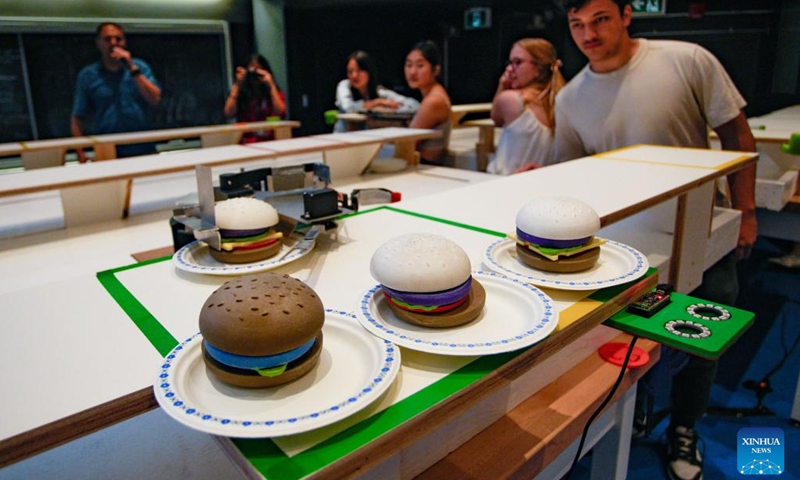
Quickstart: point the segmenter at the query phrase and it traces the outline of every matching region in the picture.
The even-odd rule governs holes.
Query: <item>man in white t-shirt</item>
[[[628,34],[632,9],[627,0],[566,0],[566,6],[571,36],[590,63],[559,92],[556,103],[555,161],[560,162],[636,144],[651,144],[703,148],[708,148],[707,128],[712,128],[719,137],[724,150],[755,151],[755,142],[742,110],[746,103],[717,59],[698,45],[683,42],[634,39]],[[671,422],[667,430],[668,472],[671,478],[702,479],[702,459],[698,451],[695,421],[705,412],[716,369],[716,363],[696,357],[688,357],[673,374]],[[735,266],[736,260],[748,257],[757,234],[754,193],[755,185],[755,165],[729,176],[732,206],[743,213],[737,249],[706,272],[701,287],[691,293],[697,297],[730,305],[734,303],[738,292]]]

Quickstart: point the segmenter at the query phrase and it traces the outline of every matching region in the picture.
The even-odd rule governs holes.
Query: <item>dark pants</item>
[[[717,362],[682,352],[669,347],[662,347],[660,363],[644,376],[640,384],[644,395],[655,390],[654,386],[666,376],[672,376],[671,403],[671,424],[694,428],[695,423],[706,411],[711,388],[716,374]],[[736,261],[734,253],[730,253],[715,264],[704,273],[701,286],[691,292],[691,296],[714,303],[733,306],[738,295],[738,280],[736,272]],[[642,407],[643,403],[637,402]]]

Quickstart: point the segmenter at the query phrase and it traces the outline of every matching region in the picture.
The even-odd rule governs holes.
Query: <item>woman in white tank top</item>
[[[512,47],[506,69],[500,79],[497,91],[493,100],[491,116],[496,125],[503,128],[496,151],[487,168],[487,172],[505,175],[513,174],[524,166],[528,169],[552,163],[553,155],[555,120],[554,108],[555,96],[565,83],[563,76],[560,72],[561,62],[557,57],[554,47],[544,39],[525,38],[518,41]]]

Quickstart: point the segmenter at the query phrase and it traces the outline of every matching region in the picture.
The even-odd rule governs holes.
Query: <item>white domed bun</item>
[[[370,265],[370,271],[373,277],[383,285],[396,290],[424,293],[444,290],[456,287],[465,282],[471,274],[471,264],[466,252],[457,244],[439,235],[427,234],[407,234],[389,240],[378,248],[373,255]]]
[[[599,217],[593,208],[587,204],[577,199],[566,197],[546,197],[536,199],[523,206],[519,211],[516,217],[516,226],[523,232],[537,237],[556,240],[566,240],[594,236],[600,228],[600,221]]]
[[[279,217],[276,209],[267,203],[252,197],[240,197],[221,201],[215,205],[215,218],[218,228],[229,230],[241,230],[260,229],[270,227],[275,225],[279,222]]]

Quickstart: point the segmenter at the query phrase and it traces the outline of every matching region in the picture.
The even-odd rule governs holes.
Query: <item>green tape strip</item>
[[[151,264],[162,262],[171,258],[170,256],[164,257],[96,273],[98,280],[139,329],[162,356],[166,356],[179,343],[167,330],[136,298],[116,277],[116,273]]]
[[[386,209],[392,211],[429,220],[478,232],[503,238],[507,236],[505,233],[457,222],[452,221],[431,216],[387,206]]]
[[[290,458],[269,439],[233,439],[234,443],[257,471],[270,480],[294,480],[308,475],[324,467],[374,440],[386,432],[400,425],[421,412],[460,390],[509,361],[525,350],[515,352],[481,357],[433,384],[421,390],[368,419],[359,423],[302,453]]]
[[[506,234],[492,230],[440,218],[411,211],[389,206],[382,206],[367,210],[343,215],[337,218],[337,220],[344,219],[381,210],[386,210],[428,220],[482,233],[503,238],[507,236]]]

